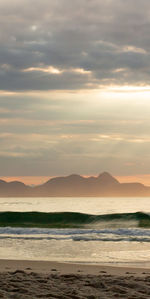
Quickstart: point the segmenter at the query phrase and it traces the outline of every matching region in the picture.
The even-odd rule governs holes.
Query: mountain
[[[98,197],[105,196],[103,197],[122,196],[150,196],[150,188],[142,184],[138,183],[121,183],[107,172],[102,172],[99,176],[95,177],[83,177],[79,175],[75,174],[63,177],[56,177],[49,180],[42,185],[31,187],[17,181],[11,182],[6,182],[0,179],[0,197],[58,197],[56,196],[63,197],[85,197],[92,196]]]
[[[106,190],[108,190],[108,187],[111,188],[119,184],[119,182],[109,174],[105,172],[96,177],[92,177],[86,178],[76,174],[64,177],[58,177],[50,179],[50,180],[41,186],[39,186],[35,187],[34,191],[36,195],[41,194],[41,196],[90,196],[94,196],[105,195]]]
[[[29,193],[30,195],[30,187],[25,185],[24,183],[17,181],[10,182],[6,182],[2,180],[0,180],[0,197],[13,197],[20,196],[24,197],[28,196]]]

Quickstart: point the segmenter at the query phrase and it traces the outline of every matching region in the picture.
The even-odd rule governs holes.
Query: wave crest
[[[93,227],[99,225],[103,225],[104,227],[113,226],[118,223],[120,227],[126,226],[130,227],[132,222],[137,227],[150,227],[150,215],[143,212],[129,213],[120,213],[100,215],[95,215],[73,212],[55,212],[51,213],[39,212],[0,212],[0,226],[2,227],[6,226],[17,227],[32,227],[63,228],[79,228],[79,227],[83,228],[87,226],[91,226]]]

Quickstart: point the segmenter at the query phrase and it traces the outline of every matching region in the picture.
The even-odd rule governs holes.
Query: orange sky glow
[[[4,180],[8,182],[15,181],[20,181],[26,184],[27,185],[39,185],[44,183],[50,179],[52,177],[48,176],[22,176],[18,177],[1,177],[0,179]],[[120,176],[114,176],[120,183],[124,183],[137,182],[141,183],[145,185],[150,186],[150,175],[148,174],[142,174],[144,175]]]

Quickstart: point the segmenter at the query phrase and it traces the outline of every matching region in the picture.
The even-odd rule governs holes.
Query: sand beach
[[[91,299],[98,298],[142,298],[140,299],[150,298],[150,269],[144,268],[115,267],[95,265],[63,263],[42,261],[6,260],[0,260],[0,298],[13,298],[24,299],[28,298],[32,299],[37,298],[60,298],[64,299],[75,298],[73,299],[82,298],[87,298]]]

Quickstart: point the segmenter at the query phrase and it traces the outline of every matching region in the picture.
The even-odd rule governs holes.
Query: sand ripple
[[[106,298],[122,298],[126,299],[139,298],[143,299],[146,298],[150,298],[150,276],[139,277],[129,276],[97,275],[66,274],[53,273],[47,274],[41,274],[33,272],[28,273],[22,270],[18,270],[14,272],[6,272],[0,273],[0,298],[28,299],[43,298],[48,298],[55,299],[53,298],[67,299],[74,298],[72,299],[85,298],[92,299],[97,298],[101,299]]]

